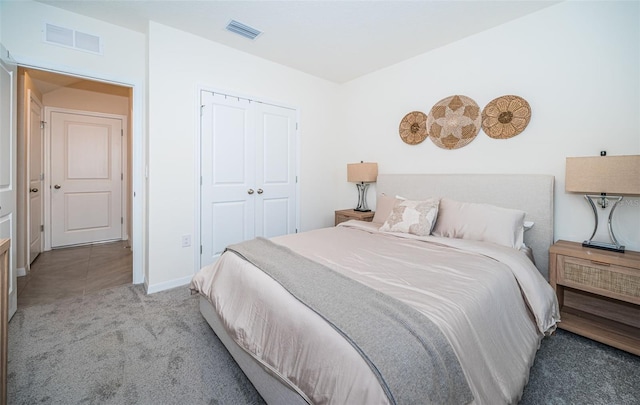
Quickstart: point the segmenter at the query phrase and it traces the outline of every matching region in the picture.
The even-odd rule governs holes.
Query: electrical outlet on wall
[[[191,246],[191,235],[183,235],[182,238],[182,247],[187,247]]]

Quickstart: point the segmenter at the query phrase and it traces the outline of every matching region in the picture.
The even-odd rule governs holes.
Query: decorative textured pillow
[[[433,232],[437,236],[490,242],[518,249],[522,246],[524,237],[524,222],[525,212],[519,210],[503,208],[487,204],[458,202],[444,197],[440,202],[438,216]]]
[[[435,199],[429,199],[424,201],[404,200],[396,203],[391,213],[380,229],[380,231],[397,232],[408,233],[421,236],[430,235],[438,213],[439,200]]]
[[[383,193],[378,196],[376,203],[376,210],[374,216],[372,220],[373,223],[382,224],[384,223],[391,213],[394,207],[398,201],[398,199],[387,195]]]

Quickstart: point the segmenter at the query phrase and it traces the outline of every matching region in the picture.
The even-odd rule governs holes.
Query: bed
[[[380,174],[377,181],[377,211],[373,222],[347,221],[339,226],[230,246],[217,262],[200,270],[193,278],[190,288],[200,294],[200,312],[268,404],[342,403],[464,403],[483,404],[518,403],[542,338],[554,331],[559,315],[556,297],[548,282],[548,250],[553,241],[553,177],[544,175],[462,175]],[[300,269],[300,275],[291,275],[289,268]]]

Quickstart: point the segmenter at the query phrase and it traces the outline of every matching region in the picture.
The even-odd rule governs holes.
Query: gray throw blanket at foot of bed
[[[282,246],[263,238],[253,240],[230,246],[226,249],[248,261],[274,279],[296,298],[322,317],[358,351],[377,377],[391,404],[465,404],[472,401],[473,397],[453,349],[437,325],[413,308],[401,302],[342,275],[321,264],[308,259]]]

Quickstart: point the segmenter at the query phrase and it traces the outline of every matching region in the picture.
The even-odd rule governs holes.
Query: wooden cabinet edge
[[[0,404],[7,404],[7,380],[8,332],[8,295],[9,277],[8,260],[10,243],[10,239],[2,239],[0,242],[0,289],[1,287],[0,296],[2,310],[0,317],[1,326],[0,327],[0,384]]]
[[[358,220],[370,222],[372,221],[375,214],[375,211],[363,212],[359,212],[352,209],[343,209],[341,210],[335,210],[334,215],[334,226],[335,226],[342,222],[353,219]]]

